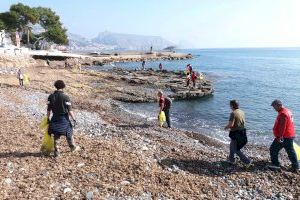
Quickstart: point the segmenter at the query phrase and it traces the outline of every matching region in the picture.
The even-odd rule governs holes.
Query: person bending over
[[[159,100],[159,105],[160,109],[159,113],[160,115],[160,112],[164,111],[165,112],[166,120],[168,127],[169,128],[171,128],[170,111],[171,106],[172,102],[172,100],[168,97],[166,97],[164,96],[162,91],[160,90],[159,89],[157,96],[158,94]]]

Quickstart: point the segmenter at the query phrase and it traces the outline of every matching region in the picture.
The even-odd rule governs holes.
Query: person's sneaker
[[[277,171],[281,169],[280,166],[273,165],[269,165],[268,167],[270,170]]]
[[[80,147],[78,146],[76,146],[70,149],[72,150],[70,151],[75,152],[80,150]]]
[[[291,168],[291,172],[298,174],[300,173],[300,169],[298,168]]]
[[[250,167],[254,166],[252,161],[251,161],[247,164],[245,164],[246,169],[250,168]]]

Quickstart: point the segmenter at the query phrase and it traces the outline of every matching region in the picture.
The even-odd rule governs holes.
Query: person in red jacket
[[[295,172],[299,172],[299,164],[297,158],[296,153],[293,146],[293,141],[295,137],[295,131],[293,119],[291,111],[284,107],[283,106],[282,102],[279,100],[274,100],[271,105],[278,113],[278,115],[275,121],[273,129],[274,136],[275,138],[270,148],[270,153],[272,165],[269,166],[270,169],[275,170],[279,170],[280,168],[280,164],[278,159],[278,155],[281,149],[283,148],[285,149],[292,164],[292,170]]]

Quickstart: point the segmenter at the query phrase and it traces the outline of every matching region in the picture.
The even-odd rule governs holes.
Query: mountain
[[[82,36],[76,34],[68,33],[69,42],[69,46],[67,47],[71,50],[88,51],[94,51],[110,49],[112,48],[109,46],[104,45],[92,42],[90,39],[85,38]]]
[[[69,38],[69,48],[72,50],[100,50],[104,49],[125,50],[146,50],[144,51],[150,50],[151,45],[154,50],[160,50],[164,48],[175,44],[167,40],[166,40],[159,36],[147,36],[130,34],[114,33],[105,31],[107,32],[102,32],[98,34],[98,36],[92,39],[87,39],[79,35],[74,34],[70,33],[68,34]]]
[[[153,49],[159,50],[164,48],[168,46],[175,45],[171,42],[166,40],[159,36],[148,36],[129,34],[115,33],[109,32],[105,32],[99,33],[97,37],[91,40],[95,43],[96,43],[115,46],[116,49],[137,50],[149,50],[152,45]]]

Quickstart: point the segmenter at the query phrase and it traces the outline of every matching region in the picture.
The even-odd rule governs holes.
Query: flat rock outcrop
[[[112,71],[112,75],[116,75],[123,81],[131,86],[140,87],[131,94],[135,96],[142,96],[138,93],[145,93],[144,98],[134,99],[127,99],[125,94],[122,98],[117,99],[126,102],[151,102],[156,101],[157,97],[156,96],[157,90],[159,89],[163,90],[165,94],[175,100],[180,100],[195,99],[212,95],[214,91],[212,82],[206,79],[202,72],[196,82],[196,86],[193,88],[191,83],[190,86],[186,86],[186,80],[185,75],[183,71],[155,71],[151,69],[145,71],[139,70],[126,70],[118,68],[114,68]],[[128,87],[120,89],[124,92],[128,91]]]

